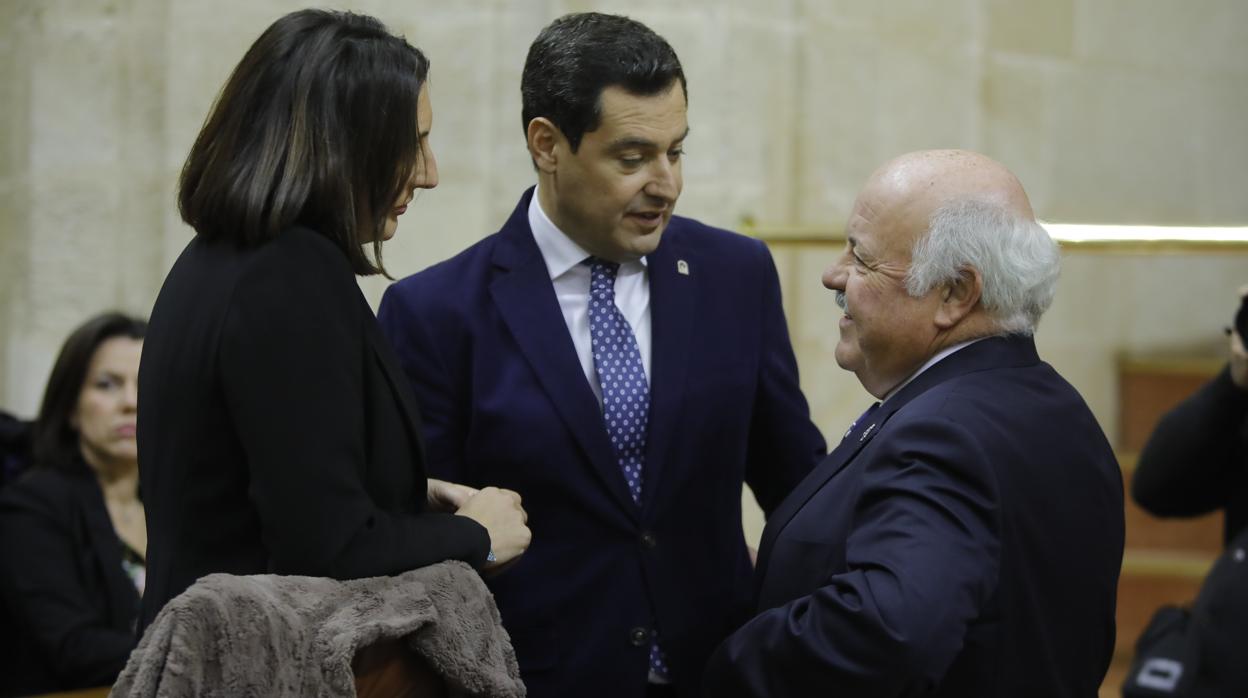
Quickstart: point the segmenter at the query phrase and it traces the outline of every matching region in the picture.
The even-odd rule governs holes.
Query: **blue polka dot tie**
[[[591,275],[589,311],[592,352],[602,394],[606,427],[633,500],[640,504],[649,404],[648,385],[636,340],[629,324],[614,302],[614,285],[619,265],[591,257]]]
[[[589,311],[592,354],[602,393],[604,418],[606,428],[633,501],[640,504],[649,407],[649,388],[635,336],[626,319],[615,303],[614,288],[619,264],[590,257],[591,275]],[[658,644],[657,635],[651,644],[649,662],[651,675],[666,680],[669,675],[665,656]]]

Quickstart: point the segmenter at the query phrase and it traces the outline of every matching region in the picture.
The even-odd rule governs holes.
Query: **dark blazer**
[[[1248,391],[1235,386],[1226,367],[1222,372],[1193,395],[1162,417],[1140,455],[1131,484],[1132,497],[1145,509],[1157,516],[1195,516],[1225,508],[1225,540],[1229,541],[1248,527]]]
[[[387,291],[378,314],[383,328],[393,341],[420,400],[426,421],[430,472],[476,485],[496,485],[521,492],[533,535],[532,547],[514,567],[489,581],[516,649],[529,696],[641,697],[646,691],[649,630],[657,626],[676,685],[694,696],[709,651],[748,611],[750,567],[741,527],[742,482],[748,482],[765,510],[770,511],[822,456],[825,444],[809,417],[783,315],[776,269],[763,243],[674,216],[648,263],[652,328],[651,404],[641,506],[633,503],[606,433],[600,406],[579,363],[545,265],[528,224],[529,189],[502,230],[450,260],[396,283]]]
[[[134,629],[139,610],[139,594],[122,567],[122,546],[109,518],[97,480],[84,463],[69,471],[37,467],[0,492],[0,605],[7,620],[0,635],[0,695],[18,695],[111,685],[125,664],[135,642]]]
[[[152,312],[140,367],[138,438],[141,479],[149,531],[148,578],[141,621],[145,627],[165,603],[204,575],[215,572],[299,574],[343,579],[393,574],[452,558],[482,565],[490,544],[484,528],[466,517],[425,512],[426,482],[415,400],[359,288],[346,256],[323,235],[294,227],[255,249],[240,249],[229,243],[192,240],[170,271]]]
[[[760,549],[757,615],[723,643],[708,666],[706,695],[717,698],[810,696],[986,698],[1094,698],[1110,661],[1113,647],[1116,585],[1123,547],[1124,524],[1121,476],[1108,442],[1079,394],[1037,355],[1030,337],[989,338],[964,348],[932,366],[861,422],[786,500],[768,522]]]
[[[1248,564],[1243,561],[1248,548],[1248,391],[1235,386],[1226,367],[1220,374],[1168,413],[1159,422],[1140,455],[1132,481],[1132,497],[1144,508],[1157,516],[1196,516],[1223,508],[1227,550],[1210,571],[1192,608],[1182,680],[1177,694],[1191,698],[1248,696],[1248,667],[1243,656],[1248,639]]]

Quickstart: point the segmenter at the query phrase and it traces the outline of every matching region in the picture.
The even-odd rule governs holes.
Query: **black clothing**
[[[191,241],[169,274],[153,309],[142,356],[138,432],[141,479],[149,531],[148,574],[141,623],[145,628],[167,601],[208,573],[312,575],[343,579],[394,574],[451,558],[481,566],[490,548],[486,529],[466,517],[425,512],[427,487],[415,399],[358,286],[347,257],[326,237],[298,226],[257,247],[242,249],[229,242]]]
[[[1220,509],[1225,509],[1224,541],[1228,542],[1248,525],[1248,390],[1240,389],[1230,380],[1229,367],[1162,418],[1141,453],[1132,481],[1131,494],[1138,504],[1154,515],[1164,517],[1184,517],[1201,515]]]
[[[0,695],[17,695],[111,685],[125,664],[135,642],[134,629],[139,609],[139,593],[123,569],[123,545],[112,526],[96,476],[81,462],[72,472],[45,467],[33,469],[0,493],[0,593],[7,622],[0,635]]]

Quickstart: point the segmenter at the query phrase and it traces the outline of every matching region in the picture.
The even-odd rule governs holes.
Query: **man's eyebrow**
[[[657,148],[657,144],[651,140],[639,137],[624,137],[614,141],[609,144],[608,149],[612,151],[616,151],[632,149],[652,149]]]
[[[657,149],[658,145],[655,141],[640,137],[631,137],[627,136],[611,142],[608,146],[609,151],[617,151],[631,149]],[[672,142],[679,143],[686,139],[690,131],[690,127],[686,127],[685,131],[677,138]]]

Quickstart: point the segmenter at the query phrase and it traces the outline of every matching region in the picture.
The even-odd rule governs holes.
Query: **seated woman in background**
[[[142,321],[115,312],[91,318],[68,337],[54,365],[33,432],[35,467],[0,492],[0,596],[8,622],[5,628],[0,695],[17,695],[111,684],[124,666],[135,641],[134,630],[144,583],[144,560],[147,538],[143,505],[139,498],[136,437],[137,377],[146,324]]]

